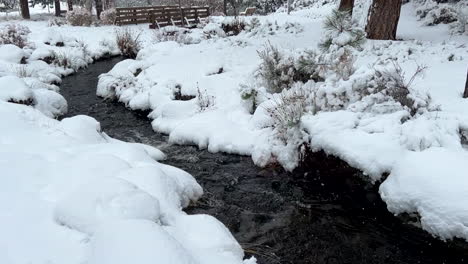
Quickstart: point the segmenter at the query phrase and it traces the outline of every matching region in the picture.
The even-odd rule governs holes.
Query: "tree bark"
[[[68,11],[72,11],[73,9],[73,0],[67,0]]]
[[[400,16],[400,12],[401,8],[402,0],[374,0],[369,10],[368,20],[366,27],[367,38],[371,39],[392,40],[396,40],[396,35],[398,23]]]
[[[97,18],[100,19],[100,16],[103,10],[103,7],[102,0],[95,0],[95,6],[96,10]]]
[[[467,71],[467,77],[465,85],[465,89],[464,91],[463,98],[468,98],[468,69]]]
[[[20,3],[21,14],[23,19],[30,19],[29,5],[28,0],[20,0],[19,5]]]
[[[354,5],[354,0],[341,0],[339,6],[338,10],[341,11],[350,11],[348,12],[352,13]]]
[[[55,16],[57,17],[61,16],[60,0],[54,0]]]

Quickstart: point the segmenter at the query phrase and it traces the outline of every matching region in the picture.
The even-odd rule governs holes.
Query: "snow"
[[[182,210],[203,195],[203,189],[190,174],[177,168],[160,163],[167,155],[154,147],[138,143],[127,143],[110,137],[101,131],[100,124],[91,117],[81,115],[55,120],[67,112],[67,103],[58,86],[62,77],[71,74],[104,56],[119,54],[112,36],[116,27],[111,26],[95,27],[48,26],[45,21],[18,21],[12,20],[0,25],[12,22],[28,26],[32,30],[28,37],[28,45],[22,49],[11,45],[0,45],[0,173],[1,177],[0,192],[0,263],[18,264],[33,263],[62,263],[71,264],[94,263],[98,264],[163,263],[243,264],[244,252],[225,226],[213,217],[202,215],[188,215]],[[127,76],[133,76],[136,71],[145,65],[136,65]],[[255,264],[255,258],[250,258],[244,263]],[[205,234],[213,234],[210,240]]]
[[[14,45],[10,44],[8,44],[0,46],[0,60],[13,63],[19,64],[21,61],[25,56],[25,52],[20,48]]]
[[[466,207],[466,202],[468,198],[468,183],[465,163],[468,158],[466,150],[455,151],[444,148],[434,147],[421,152],[408,152],[398,161],[389,177],[380,187],[381,196],[388,206],[389,210],[395,213],[415,212],[419,214],[422,228],[443,239],[450,239],[455,237],[466,238],[468,234],[468,211]]]
[[[257,19],[255,28],[249,25],[239,35],[227,37],[220,29],[220,23],[232,22],[231,18],[214,17],[203,29],[194,29],[190,34],[195,36],[206,35],[200,43],[188,45],[171,41],[155,43],[145,43],[136,60],[127,60],[116,65],[112,71],[101,76],[97,91],[98,96],[117,99],[133,110],[151,110],[152,127],[155,131],[169,134],[169,143],[194,145],[212,152],[224,152],[251,156],[256,165],[262,166],[277,162],[290,171],[299,165],[297,143],[305,139],[314,152],[321,150],[342,159],[368,176],[370,182],[381,185],[381,194],[392,213],[420,213],[422,228],[443,239],[458,237],[468,239],[467,232],[462,230],[468,218],[457,205],[448,202],[441,189],[437,189],[436,182],[446,178],[444,171],[451,172],[450,164],[442,161],[436,163],[427,153],[440,149],[460,158],[466,156],[466,147],[462,143],[461,135],[466,135],[468,104],[461,96],[465,80],[468,55],[466,35],[453,34],[450,25],[426,26],[416,18],[414,4],[403,5],[397,37],[402,41],[367,41],[359,51],[354,53],[356,72],[346,80],[336,80],[337,76],[332,76],[323,83],[306,83],[301,89],[313,93],[316,113],[305,113],[300,122],[300,131],[286,130],[289,142],[281,142],[267,109],[279,98],[261,90],[259,105],[254,112],[241,97],[241,87],[255,86],[255,71],[260,62],[257,52],[269,43],[295,56],[305,49],[316,47],[323,35],[322,26],[323,19],[333,8],[332,3],[293,11],[290,16],[280,12],[266,16],[241,19],[247,23]],[[413,113],[399,102],[378,93],[369,95],[360,88],[375,81],[372,74],[376,70],[383,71],[389,68],[389,59],[401,66],[407,81],[419,64],[429,66],[424,75],[415,79],[410,88],[410,97],[421,110]],[[463,193],[466,180],[455,174],[447,179],[461,203],[468,201]],[[370,1],[356,1],[358,7],[353,15],[362,27]],[[342,34],[332,41],[340,45],[349,42],[351,36]],[[432,162],[438,169],[431,171],[416,169]],[[196,98],[185,101],[175,99],[177,92]],[[419,189],[419,182],[426,177],[437,179],[427,182],[428,187]],[[403,188],[390,182],[403,180],[410,182]],[[468,171],[458,165],[461,175],[468,175]],[[143,70],[136,77],[136,69]],[[404,162],[410,157],[413,162]],[[388,180],[381,177],[389,174]],[[436,214],[432,218],[426,214]]]
[[[418,213],[422,229],[442,239],[461,238],[468,240],[467,185],[468,169],[463,164],[468,157],[465,140],[468,134],[468,101],[461,98],[466,72],[468,36],[452,34],[449,25],[427,27],[414,16],[415,7],[409,4],[403,6],[398,34],[402,41],[367,41],[355,55],[355,73],[341,80],[334,72],[323,82],[299,84],[280,94],[269,94],[265,87],[258,87],[259,105],[255,111],[241,96],[242,90],[257,86],[255,71],[260,63],[258,52],[270,43],[294,57],[318,45],[323,35],[322,22],[335,5],[325,4],[294,10],[290,16],[281,11],[267,16],[242,18],[249,25],[238,36],[227,36],[220,28],[221,23],[233,23],[232,18],[213,17],[205,26],[172,41],[155,41],[155,32],[144,25],[129,27],[140,32],[143,47],[135,60],[129,59],[118,63],[111,71],[100,76],[96,95],[117,100],[133,110],[150,110],[151,125],[155,131],[168,134],[170,143],[195,145],[208,151],[250,155],[257,166],[278,163],[292,171],[299,163],[298,143],[307,143],[311,149],[339,157],[368,176],[369,181],[380,185],[380,193],[392,214]],[[101,131],[99,123],[91,117],[77,116],[58,121],[53,119],[65,113],[67,106],[58,86],[62,77],[71,74],[104,56],[119,54],[113,39],[115,26],[88,27],[48,26],[45,21],[12,21],[30,27],[29,45],[22,49],[7,45],[0,46],[0,166],[2,178],[0,189],[0,211],[1,216],[0,263],[118,263],[245,263],[254,264],[256,259],[243,260],[243,251],[227,229],[215,218],[205,215],[188,215],[181,210],[202,196],[202,189],[187,172],[158,162],[166,157],[160,150],[141,144],[127,143],[111,138]],[[372,93],[363,88],[375,85],[375,70],[389,70],[389,60],[397,61],[409,81],[417,63],[429,66],[422,78],[417,78],[408,92],[419,110],[414,112],[383,93]],[[296,91],[305,93],[314,100],[298,118],[297,127],[278,130],[270,108],[281,107],[281,98]],[[370,1],[363,0],[354,14],[362,23]],[[349,41],[351,36],[342,33],[334,42],[341,45]],[[187,100],[176,100],[178,95],[187,96]],[[42,60],[55,59],[49,64]],[[298,114],[286,112],[287,116]]]
[[[103,227],[95,236],[92,242],[94,250],[91,253],[89,264],[123,264],[134,263],[149,264],[157,262],[162,263],[187,264],[194,264],[198,263],[191,255],[187,253],[184,247],[179,243],[162,227],[150,221],[144,220],[119,220],[121,221],[112,222]],[[139,242],[137,245],[135,241]]]
[[[25,102],[32,99],[33,95],[30,89],[29,90],[24,81],[17,77],[13,76],[6,76],[4,77],[0,77],[0,87],[3,87],[0,91],[0,100],[5,101]]]
[[[99,123],[90,117],[77,116],[59,121],[51,119],[32,107],[12,103],[0,102],[1,129],[0,144],[0,164],[2,179],[0,190],[0,208],[2,223],[0,230],[2,237],[0,243],[7,251],[0,251],[0,262],[5,263],[133,263],[147,263],[156,259],[179,263],[242,263],[243,251],[226,228],[216,219],[202,215],[188,216],[181,210],[202,195],[202,190],[191,175],[179,169],[159,163],[155,160],[164,158],[161,152],[151,147],[140,144],[127,143],[110,138],[100,130]],[[204,242],[206,233],[213,233],[213,239]]]

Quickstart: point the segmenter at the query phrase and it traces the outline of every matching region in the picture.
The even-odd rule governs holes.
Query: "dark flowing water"
[[[69,103],[69,116],[84,114],[92,116],[101,122],[102,129],[111,136],[126,141],[144,143],[158,147],[169,155],[165,162],[190,172],[204,188],[206,194],[198,203],[186,209],[187,213],[205,213],[215,216],[227,226],[246,251],[246,256],[255,255],[262,264],[277,263],[357,263],[465,263],[468,259],[468,248],[466,243],[460,241],[447,243],[435,239],[422,230],[395,217],[386,210],[386,206],[379,197],[376,187],[361,180],[360,173],[339,160],[321,153],[314,154],[308,161],[309,169],[288,173],[277,167],[259,168],[254,165],[249,157],[203,151],[191,146],[175,146],[166,143],[167,137],[153,131],[145,113],[129,111],[124,105],[96,97],[95,92],[99,74],[107,72],[122,58],[97,62],[84,70],[63,80],[61,92]]]

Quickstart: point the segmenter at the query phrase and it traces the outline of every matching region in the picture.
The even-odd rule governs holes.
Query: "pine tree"
[[[25,19],[30,19],[30,15],[29,8],[28,0],[20,0],[19,5],[20,3],[21,14],[24,20]]]
[[[366,27],[367,37],[370,39],[395,40],[396,38],[397,27],[400,16],[400,12],[402,3],[402,0],[373,0],[372,4],[369,10],[368,20]]]
[[[100,16],[103,10],[103,5],[102,0],[95,0],[95,7],[98,20],[99,18],[100,20]]]
[[[54,0],[55,12],[55,16],[60,17],[58,16],[62,16],[61,15],[60,0]]]

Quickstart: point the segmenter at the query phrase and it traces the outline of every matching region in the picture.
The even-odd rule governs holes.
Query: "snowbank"
[[[188,216],[181,210],[202,195],[202,189],[188,173],[176,168],[158,163],[155,158],[165,158],[158,150],[139,144],[127,143],[112,139],[100,130],[99,123],[90,117],[78,116],[59,121],[51,119],[34,108],[14,103],[0,102],[0,163],[2,182],[0,187],[1,237],[0,263],[151,263],[156,260],[166,263],[242,263],[243,251],[227,229],[217,220],[208,216],[200,215]],[[210,240],[205,235],[210,233]]]

